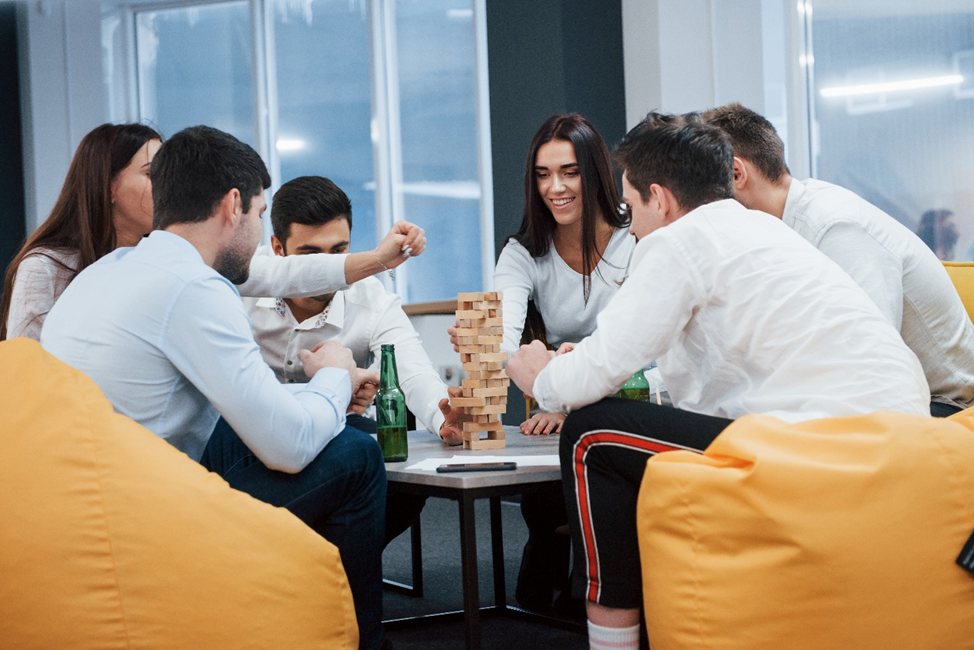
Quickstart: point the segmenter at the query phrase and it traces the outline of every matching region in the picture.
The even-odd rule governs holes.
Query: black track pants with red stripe
[[[641,576],[636,524],[636,503],[647,460],[656,453],[678,449],[702,452],[732,420],[697,414],[664,406],[613,398],[607,398],[570,414],[564,423],[560,441],[560,457],[567,514],[572,534],[574,554],[573,589],[575,595],[608,607],[621,608],[640,608],[642,603]]]

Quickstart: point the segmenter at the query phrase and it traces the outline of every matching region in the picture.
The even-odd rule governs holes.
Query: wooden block
[[[499,396],[495,396],[485,397],[482,399],[486,399],[488,405],[506,405],[508,399],[506,394]],[[480,397],[479,395],[475,397]]]
[[[487,384],[486,385],[487,388],[492,388],[501,387],[508,388],[510,385],[510,379],[505,377],[501,379],[490,379],[486,380]]]
[[[459,346],[461,354],[486,354],[491,353],[498,354],[508,354],[506,353],[501,353],[499,349],[500,348],[500,344],[463,344]]]
[[[503,341],[503,336],[465,336],[463,337],[457,337],[457,343],[462,349],[466,346],[486,346],[497,347],[499,352],[499,346]]]
[[[457,319],[456,324],[457,328],[474,329],[478,329],[489,326],[502,326],[502,323],[495,325],[488,325],[487,318],[475,319],[467,318]]]
[[[459,303],[466,302],[481,301],[485,300],[486,296],[485,292],[468,292],[464,293],[462,292],[457,294],[457,302]],[[496,292],[491,292],[492,294],[496,294]]]
[[[501,414],[506,413],[506,404],[501,404],[493,405],[487,404],[489,405],[470,407],[470,414],[472,415]],[[484,398],[474,398],[477,399],[486,399]]]
[[[474,387],[466,389],[471,391],[471,396],[482,397],[487,397],[502,396],[507,397],[508,393],[508,388],[504,386],[499,386],[495,387]]]
[[[502,362],[508,359],[508,352],[477,352],[469,355],[470,357],[469,361],[474,363],[493,362]],[[463,356],[463,352],[461,352],[461,356]]]
[[[467,328],[461,327],[457,328],[457,337],[480,336],[503,336],[503,326],[494,326],[492,327],[487,327]]]
[[[495,369],[471,370],[466,373],[465,378],[473,380],[485,381],[509,379],[502,367],[501,369]]]
[[[464,408],[475,407],[483,407],[487,406],[486,401],[491,398],[483,397],[450,397],[450,405],[454,407],[460,407]]]
[[[462,431],[465,432],[502,431],[503,424],[498,421],[496,422],[477,423],[475,422],[462,422]]]
[[[485,312],[481,310],[473,309],[475,310],[459,310],[455,311],[457,319],[465,319],[478,320],[486,318]]]
[[[469,344],[488,345],[498,345],[503,343],[503,336],[495,335],[489,336],[464,337],[464,339],[470,339]],[[463,344],[458,337],[458,341],[461,345]]]
[[[480,371],[499,370],[503,368],[503,362],[499,361],[492,362],[477,362],[461,363],[462,370],[474,372]]]
[[[501,301],[503,298],[503,292],[493,291],[483,292],[481,300],[492,301]]]
[[[481,439],[477,440],[464,441],[464,448],[474,450],[502,449],[506,447],[506,440],[488,440]]]

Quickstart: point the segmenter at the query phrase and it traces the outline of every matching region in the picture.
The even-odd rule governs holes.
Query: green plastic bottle
[[[627,399],[646,402],[650,402],[650,391],[649,384],[644,375],[643,370],[638,370],[628,379],[614,396]]]
[[[406,461],[408,453],[405,399],[399,385],[395,354],[393,345],[381,345],[380,386],[375,398],[377,425],[377,437],[386,463]]]

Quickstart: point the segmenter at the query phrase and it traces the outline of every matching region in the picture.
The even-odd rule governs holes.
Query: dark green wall
[[[25,206],[19,88],[16,7],[15,3],[0,3],[0,86],[3,90],[0,94],[0,272],[5,271],[7,265],[22,243],[25,236]]]
[[[620,0],[488,0],[487,5],[487,28],[494,196],[495,248],[498,255],[504,242],[519,226],[523,208],[523,181],[526,155],[532,136],[546,119],[556,113],[579,112],[591,120],[611,148],[625,133],[625,112],[621,4]]]
[[[545,120],[555,113],[576,112],[588,117],[611,147],[626,133],[621,8],[621,0],[487,0],[487,28],[494,211],[495,251],[499,255],[506,239],[519,227],[523,209],[525,162],[531,138]],[[524,403],[520,392],[512,386],[505,423],[515,425],[524,419]]]

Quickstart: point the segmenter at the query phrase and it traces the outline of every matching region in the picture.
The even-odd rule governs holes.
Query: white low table
[[[463,616],[468,650],[480,650],[480,615],[483,610],[498,613],[527,613],[523,610],[507,606],[500,503],[500,497],[540,490],[561,481],[560,467],[554,466],[519,467],[512,471],[438,473],[434,470],[405,469],[418,462],[430,458],[442,458],[444,463],[456,456],[464,456],[464,462],[478,462],[477,457],[498,456],[517,463],[517,456],[558,454],[559,436],[524,436],[516,426],[504,426],[507,448],[499,450],[464,450],[461,446],[447,447],[435,436],[425,431],[410,431],[408,435],[408,459],[403,462],[386,464],[388,481],[403,492],[450,499],[458,501],[464,602]],[[490,499],[490,512],[495,606],[481,609],[479,600],[474,501],[483,498]],[[550,622],[572,629],[577,627],[546,618]],[[404,623],[409,619],[397,619],[386,624]],[[414,538],[414,553],[417,546]]]

